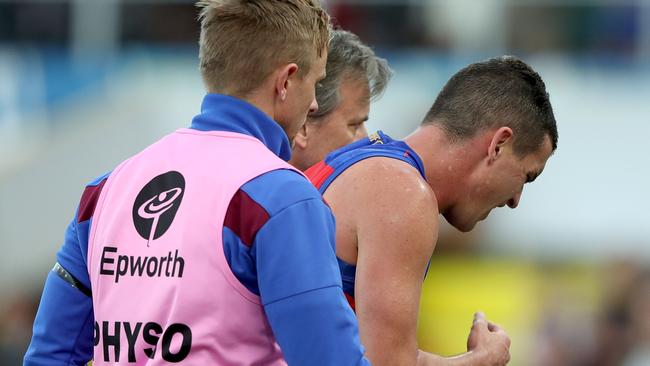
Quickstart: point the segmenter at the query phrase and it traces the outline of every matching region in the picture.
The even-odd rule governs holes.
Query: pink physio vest
[[[94,365],[121,364],[160,365],[178,362],[189,365],[286,365],[264,313],[259,297],[249,291],[233,275],[224,255],[222,236],[224,218],[231,198],[244,183],[261,174],[276,169],[294,169],[269,151],[259,140],[243,134],[224,132],[203,132],[181,128],[123,163],[110,175],[97,203],[90,234],[87,263],[92,285],[94,316]]]

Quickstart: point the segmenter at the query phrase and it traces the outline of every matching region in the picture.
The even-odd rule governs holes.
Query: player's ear
[[[294,63],[290,63],[281,67],[280,69],[276,71],[275,78],[275,90],[277,98],[282,102],[286,101],[289,88],[294,81],[294,77],[298,70],[298,65]]]
[[[309,122],[307,120],[302,126],[297,133],[294,139],[294,145],[302,149],[306,149],[308,144],[308,135],[307,137],[308,132],[307,131]]]
[[[492,135],[488,148],[488,158],[490,162],[496,161],[503,153],[505,147],[512,142],[513,138],[513,132],[511,128],[504,126],[496,130]]]

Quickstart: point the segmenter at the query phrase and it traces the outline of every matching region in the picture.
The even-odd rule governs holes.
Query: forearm
[[[363,355],[363,349],[360,344],[356,320],[352,311],[345,301],[340,287],[334,286],[315,290],[300,294],[265,305],[265,310],[272,329],[287,361],[291,365],[370,365]]]
[[[481,355],[476,351],[470,351],[456,356],[448,357],[444,357],[423,351],[419,349],[418,354],[417,366],[483,366],[484,364]]]

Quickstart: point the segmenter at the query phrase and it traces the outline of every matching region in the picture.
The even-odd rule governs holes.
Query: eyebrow
[[[369,116],[367,115],[361,118],[355,118],[351,119],[349,123],[347,124],[352,125],[361,124],[369,120]]]

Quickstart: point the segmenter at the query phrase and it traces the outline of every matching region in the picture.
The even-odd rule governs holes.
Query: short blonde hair
[[[200,49],[200,70],[208,92],[221,93],[243,96],[258,88],[274,69],[283,64],[296,63],[299,68],[299,76],[308,72],[312,61],[326,52],[329,40],[330,26],[329,17],[317,0],[201,0],[197,4],[201,9],[199,18],[201,22]]]

